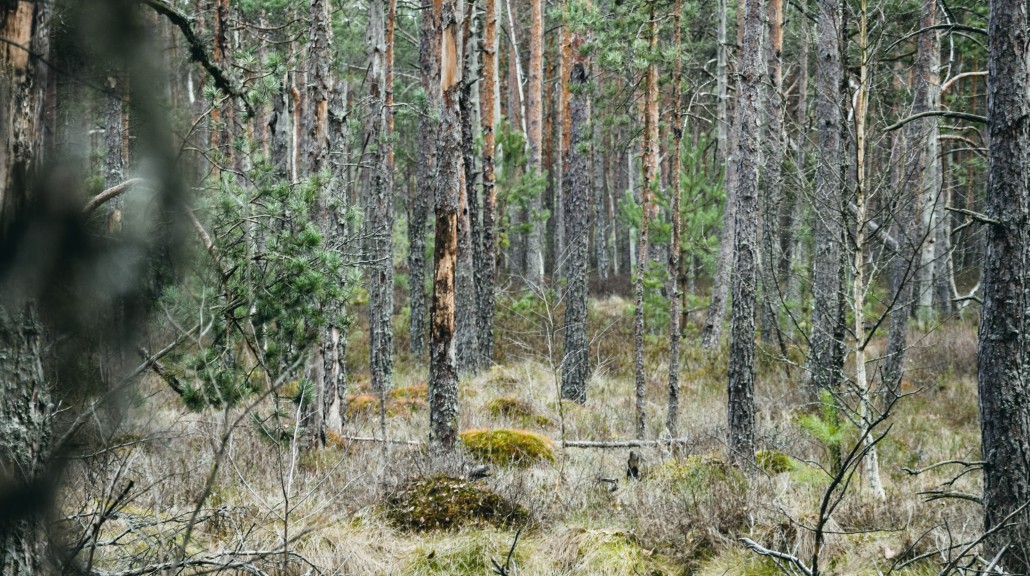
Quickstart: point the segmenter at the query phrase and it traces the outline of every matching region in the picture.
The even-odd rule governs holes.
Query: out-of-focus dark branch
[[[189,46],[190,59],[200,64],[212,77],[217,88],[227,95],[241,100],[249,117],[254,115],[253,108],[243,92],[235,87],[224,71],[210,57],[203,43],[197,35],[191,24],[191,18],[180,12],[164,0],[139,0],[139,2],[148,6],[167,18],[173,24],[180,29]]]

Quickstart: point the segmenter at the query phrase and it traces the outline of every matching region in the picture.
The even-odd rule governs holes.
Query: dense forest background
[[[1016,0],[437,0],[424,4],[392,0],[0,0],[0,573],[149,574],[930,574],[1030,572],[1030,113],[1027,3]]]

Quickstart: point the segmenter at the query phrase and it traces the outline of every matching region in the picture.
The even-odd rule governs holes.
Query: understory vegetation
[[[96,538],[89,562],[99,570],[158,565],[182,547],[197,572],[214,567],[271,574],[488,574],[506,566],[509,574],[613,575],[780,574],[775,560],[752,553],[740,538],[805,559],[812,555],[821,504],[834,476],[835,457],[860,442],[860,428],[835,422],[831,406],[810,397],[803,370],[769,350],[760,350],[757,372],[758,452],[754,469],[728,465],[725,453],[725,346],[703,352],[694,337],[685,338],[679,440],[624,447],[576,447],[576,441],[626,440],[634,434],[632,356],[622,349],[632,330],[632,305],[616,296],[590,302],[591,355],[596,367],[585,404],[559,400],[553,359],[539,352],[547,335],[536,315],[511,311],[519,297],[508,295],[498,316],[498,356],[505,360],[459,383],[459,429],[464,431],[455,456],[429,457],[425,363],[401,352],[395,370],[395,387],[386,397],[386,442],[379,436],[379,399],[358,367],[348,375],[346,417],[341,434],[331,433],[324,448],[310,449],[303,441],[301,387],[230,406],[188,407],[154,374],[134,392],[123,427],[98,442],[101,447],[67,464],[61,526],[71,540]],[[955,319],[928,332],[912,332],[905,380],[878,447],[886,500],[869,494],[860,469],[826,524],[820,560],[828,574],[934,574],[981,531],[980,476],[965,465],[979,461],[974,322]],[[661,439],[666,391],[664,339],[647,343],[647,436]],[[363,319],[352,325],[347,354],[355,359],[368,357]],[[639,458],[639,478],[626,477],[630,450]],[[276,414],[274,435],[270,421],[249,414]],[[884,342],[873,338],[871,359]]]

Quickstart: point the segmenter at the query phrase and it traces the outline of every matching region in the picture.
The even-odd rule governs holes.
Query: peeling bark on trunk
[[[1004,521],[1010,526],[985,539],[983,557],[992,558],[1005,546],[1010,546],[998,565],[1008,573],[1030,573],[1030,513],[1025,509],[1013,518],[1006,518],[1030,501],[1030,155],[1030,112],[1027,51],[1028,17],[1025,0],[992,0],[988,30],[989,39],[987,129],[989,146],[986,215],[997,222],[985,226],[987,250],[983,267],[983,305],[979,335],[979,407],[984,465],[984,530],[996,530]]]
[[[759,212],[758,196],[761,89],[763,18],[761,0],[745,0],[744,22],[737,110],[737,123],[739,127],[735,157],[738,179],[736,190],[734,261],[732,281],[732,301],[730,347],[728,373],[728,448],[730,460],[740,463],[752,462],[755,454],[755,410],[754,401],[757,276],[760,263],[757,233]]]
[[[51,3],[47,1],[0,1],[0,37],[11,43],[0,43],[0,246],[4,246],[12,228],[29,203],[33,182],[44,148],[44,96],[47,83],[46,62],[49,52]],[[6,491],[24,490],[41,498],[50,451],[52,417],[54,408],[42,368],[44,332],[32,303],[20,300],[4,279],[0,279],[0,397],[0,486]],[[41,502],[27,501],[21,515],[3,519],[0,528],[0,574],[14,576],[39,574],[45,571],[45,515]]]
[[[439,11],[441,24],[440,77],[439,89],[442,120],[437,140],[440,161],[435,198],[435,212],[436,226],[434,251],[435,259],[434,286],[430,333],[430,377],[429,386],[430,446],[434,451],[447,452],[453,450],[457,437],[457,373],[455,355],[455,271],[457,256],[457,242],[458,198],[464,184],[461,148],[461,123],[459,103],[462,76],[462,50],[459,23],[462,3],[449,0],[434,0],[434,11]]]

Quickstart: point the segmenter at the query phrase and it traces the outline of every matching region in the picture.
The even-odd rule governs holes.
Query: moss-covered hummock
[[[437,475],[432,477],[415,479],[387,498],[386,515],[398,527],[418,531],[455,529],[472,524],[483,523],[501,527],[509,527],[524,524],[528,518],[528,513],[520,506],[504,498],[482,485],[468,481],[443,475]]]
[[[693,492],[709,493],[716,486],[725,486],[733,492],[743,492],[747,487],[747,480],[743,473],[738,469],[713,456],[696,455],[679,460],[670,460],[655,468],[652,474],[656,479],[666,481],[675,486],[686,488]]]
[[[503,396],[494,399],[487,404],[487,409],[491,415],[499,417],[506,417],[515,420],[527,419],[535,415],[533,407],[526,401],[510,396]]]
[[[513,465],[525,467],[544,461],[553,462],[555,458],[552,440],[546,436],[523,430],[506,429],[484,430],[474,429],[461,433],[461,439],[466,449],[476,459],[498,465]]]
[[[756,462],[760,467],[770,474],[778,474],[788,472],[796,468],[795,460],[789,456],[781,452],[773,450],[760,450],[755,453]]]

